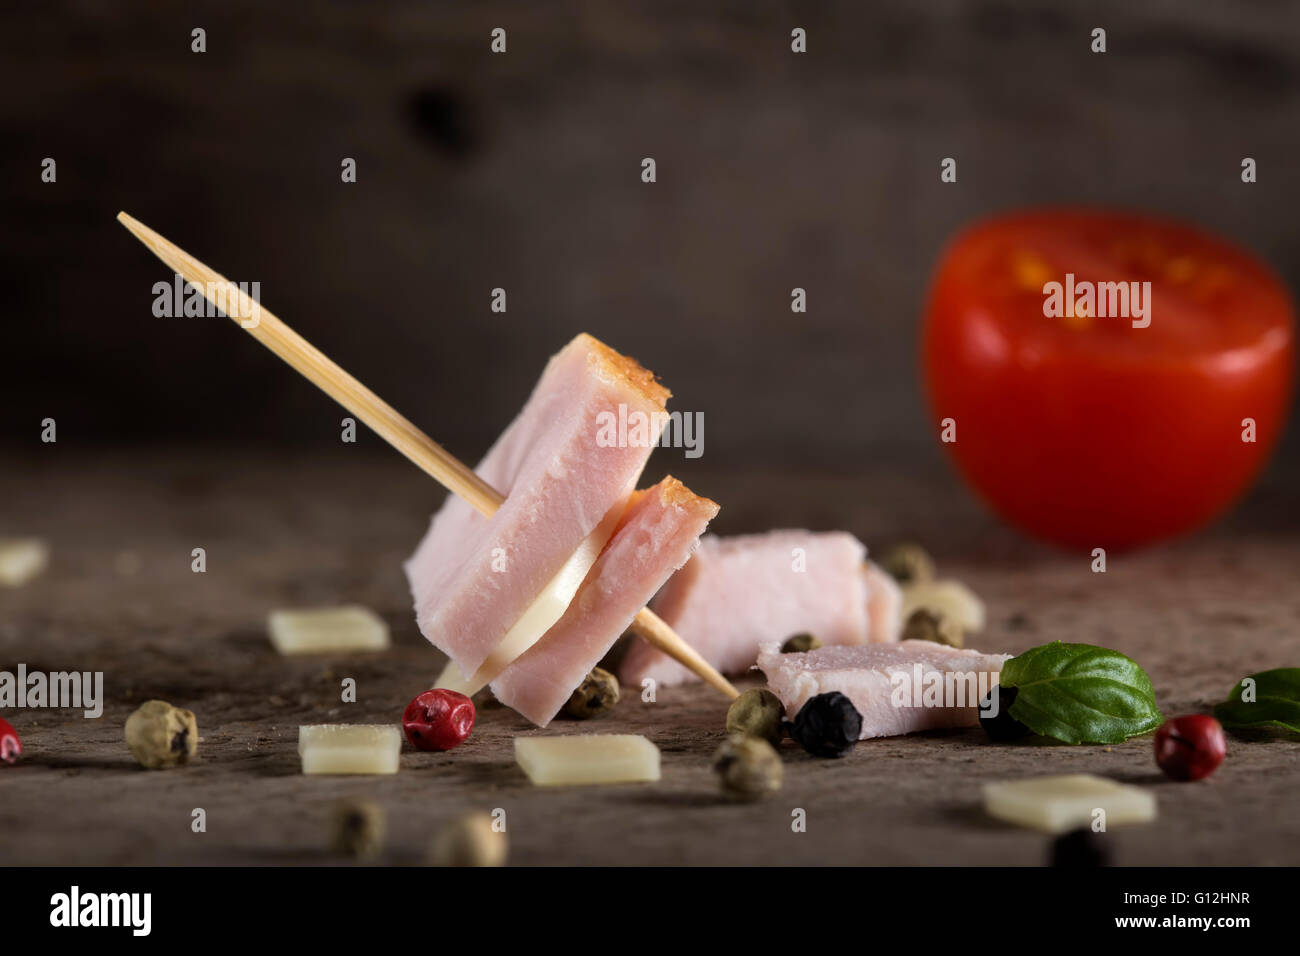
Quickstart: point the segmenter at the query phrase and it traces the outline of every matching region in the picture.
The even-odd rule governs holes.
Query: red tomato
[[[952,418],[955,441],[945,443],[966,480],[1006,519],[1034,535],[1073,548],[1125,549],[1196,528],[1223,511],[1256,476],[1282,432],[1293,386],[1296,327],[1292,299],[1274,273],[1253,255],[1193,227],[1134,213],[1064,208],[1029,211],[984,221],[962,233],[947,248],[934,279],[923,334],[923,364],[935,424]],[[1150,282],[1144,329],[1130,316],[1104,315],[1100,297],[1080,315],[1046,316],[1047,283],[1064,283],[1072,272],[1076,291],[1085,283]],[[1247,419],[1253,419],[1255,442],[1243,441]],[[1105,313],[1124,303],[1105,295]]]

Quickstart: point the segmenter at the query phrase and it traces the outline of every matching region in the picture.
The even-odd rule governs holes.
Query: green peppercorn
[[[914,584],[933,580],[936,572],[934,561],[924,549],[913,543],[903,543],[892,548],[881,561],[881,567],[901,584]]]
[[[337,853],[358,859],[368,859],[377,856],[382,849],[386,828],[386,820],[382,808],[369,800],[347,800],[336,804],[332,811],[330,825],[330,845]]]
[[[802,632],[792,636],[785,641],[781,647],[781,653],[803,653],[820,648],[824,645],[814,634]]]
[[[461,817],[439,830],[431,843],[427,862],[435,866],[472,867],[499,867],[505,864],[508,848],[506,831],[495,829],[493,817],[483,811]]]
[[[125,726],[125,739],[132,756],[143,766],[150,769],[159,769],[187,763],[197,751],[198,739],[196,717],[191,711],[177,708],[165,701],[155,699],[145,702],[127,719]]]
[[[719,777],[720,785],[724,793],[736,800],[755,800],[782,788],[783,766],[775,749],[765,739],[733,733],[721,746],[715,754],[713,768]]]
[[[564,711],[568,716],[578,719],[587,719],[604,715],[613,709],[620,699],[620,685],[615,675],[597,666],[588,675],[570,697],[564,707]]]
[[[768,689],[749,689],[733,701],[729,708],[726,719],[726,729],[729,734],[740,734],[764,739],[774,745],[781,741],[784,707],[778,697]]]
[[[959,623],[945,615],[923,608],[915,610],[908,618],[901,633],[900,640],[925,640],[957,648],[964,647],[964,633]]]

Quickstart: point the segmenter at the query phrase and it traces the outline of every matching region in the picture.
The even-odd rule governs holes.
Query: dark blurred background
[[[262,302],[452,450],[473,461],[518,409],[547,356],[582,329],[643,360],[676,392],[675,408],[706,413],[705,459],[731,468],[779,459],[847,470],[905,446],[935,458],[916,372],[916,330],[931,267],[950,233],[983,214],[1034,202],[1078,201],[1138,206],[1183,217],[1221,232],[1266,257],[1295,288],[1300,272],[1295,220],[1300,123],[1300,8],[1283,0],[1211,3],[849,2],[638,2],[140,3],[87,2],[8,5],[0,38],[0,228],[5,298],[0,445],[38,455],[41,418],[55,417],[62,447],[188,441],[338,447],[341,410],[224,319],[154,318],[152,285],[169,273],[112,218],[123,208],[234,280],[261,281]],[[790,53],[790,30],[807,29],[810,54]],[[1258,159],[1259,183],[1240,183],[1242,157]],[[1107,28],[1109,53],[1090,53],[1090,30]],[[793,286],[808,289],[808,314],[790,313]],[[939,162],[958,159],[958,183],[940,183]],[[508,53],[491,54],[488,34],[507,28]],[[489,310],[492,288],[507,289],[508,313]],[[656,158],[658,183],[640,182],[640,161]],[[339,181],[344,157],[357,159],[358,183]],[[57,184],[41,183],[41,160],[57,159]],[[190,52],[192,28],[207,30],[207,53]],[[364,431],[358,449],[390,454]]]

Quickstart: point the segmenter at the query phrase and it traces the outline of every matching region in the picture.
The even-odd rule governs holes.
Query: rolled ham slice
[[[977,725],[979,699],[998,683],[1002,666],[1012,655],[987,654],[971,649],[959,649],[927,641],[909,640],[896,643],[845,647],[825,647],[805,653],[781,654],[777,643],[765,644],[758,656],[758,666],[767,679],[770,690],[782,701],[791,720],[811,697],[834,690],[846,695],[862,716],[860,739],[898,735],[934,729]]]
[[[671,575],[688,560],[707,524],[718,511],[718,504],[696,495],[671,476],[649,489],[635,493],[618,527],[561,619],[537,642],[490,684],[495,697],[538,725],[546,726],[580,683],[620,637],[634,617]]]
[[[724,673],[740,673],[754,665],[761,644],[779,642],[798,632],[812,632],[825,644],[863,644],[872,639],[868,613],[868,584],[863,569],[866,548],[851,534],[782,529],[764,534],[727,537],[705,536],[692,560],[672,577],[655,600],[653,609],[709,662]],[[699,678],[663,653],[643,642],[634,642],[619,669],[623,682],[637,683],[648,677],[663,687]],[[883,640],[896,639],[896,633],[879,637]]]
[[[623,508],[652,450],[657,432],[646,443],[601,444],[598,440],[604,415],[643,415],[662,429],[668,392],[647,369],[584,333],[551,358],[525,406],[478,465],[477,473],[507,498],[492,518],[486,518],[457,497],[450,497],[433,518],[429,530],[405,566],[421,633],[454,662],[466,677],[472,676],[560,571],[613,508]],[[571,574],[574,589],[585,578]],[[589,548],[593,562],[600,547]]]

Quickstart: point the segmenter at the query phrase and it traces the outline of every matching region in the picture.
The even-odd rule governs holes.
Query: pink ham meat
[[[894,578],[873,562],[867,560],[862,567],[867,589],[867,610],[871,642],[876,643],[894,642],[898,640],[902,629],[901,617],[903,600],[901,589]]]
[[[998,683],[1002,665],[1011,655],[982,653],[972,649],[959,649],[925,641],[909,640],[896,643],[846,647],[825,647],[806,653],[781,654],[777,643],[766,644],[758,655],[758,667],[766,676],[770,689],[783,703],[790,720],[812,696],[833,691],[847,695],[863,718],[860,739],[898,735],[933,729],[972,726],[978,723],[978,700]],[[931,688],[929,701],[941,706],[927,706],[927,679]],[[940,677],[925,677],[936,672]]]
[[[712,501],[697,496],[671,476],[652,488],[635,494],[619,526],[587,576],[564,616],[490,685],[496,698],[538,725],[545,727],[581,682],[627,628],[633,618],[676,569],[685,564],[700,535],[719,507]]]
[[[603,413],[645,414],[652,422],[662,422],[669,392],[646,369],[583,333],[550,360],[523,409],[480,462],[476,473],[507,498],[491,519],[452,495],[433,518],[429,530],[405,566],[420,631],[467,675],[473,674],[547,584],[611,508],[623,505],[650,455],[655,437],[643,446],[618,447],[597,443]],[[506,571],[494,571],[493,561],[504,559]]]
[[[853,535],[842,532],[815,533],[801,530],[784,530],[755,535],[729,537],[705,536],[692,560],[671,579],[654,601],[654,610],[708,661],[724,673],[740,673],[753,665],[760,645],[768,641],[781,641],[798,632],[811,632],[827,644],[862,644],[870,640],[867,583],[862,569],[866,549]],[[619,673],[625,683],[638,683],[649,676],[663,687],[698,678],[670,657],[640,640],[631,645]]]

